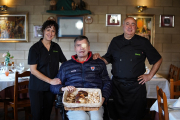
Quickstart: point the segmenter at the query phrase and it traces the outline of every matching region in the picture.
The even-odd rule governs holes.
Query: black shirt
[[[102,57],[106,59],[108,63],[112,63],[112,73],[115,78],[128,80],[133,79],[137,80],[137,77],[145,73],[145,59],[147,58],[150,64],[155,64],[159,59],[160,61],[161,56],[157,51],[151,44],[148,39],[145,38],[137,35],[133,35],[135,36],[129,40],[127,40],[124,38],[124,34],[119,36],[113,38],[113,39],[110,44],[107,53]]]
[[[60,47],[57,43],[51,41],[51,43],[50,50],[48,51],[43,44],[41,40],[43,39],[41,39],[31,47],[29,51],[28,62],[29,65],[37,64],[37,70],[46,76],[52,79],[57,75],[59,67],[59,62],[62,62],[60,63],[67,61]],[[50,86],[49,83],[44,82],[44,81],[39,79],[35,76],[31,74],[30,77],[29,85],[29,89],[37,90],[42,91],[48,91]]]

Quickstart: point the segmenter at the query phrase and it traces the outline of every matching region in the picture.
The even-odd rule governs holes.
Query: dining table
[[[170,98],[170,84],[168,80],[162,76],[158,74],[155,74],[157,75],[153,75],[155,76],[149,81],[145,83],[146,85],[147,94],[147,98],[157,99],[156,85],[157,87],[158,85],[160,89],[161,88],[165,93],[168,99]]]
[[[11,72],[10,73],[7,77],[4,73],[0,73],[0,99],[4,100],[5,99],[13,99],[14,95],[14,89],[15,77],[15,73]],[[22,77],[24,78],[20,77],[22,78],[18,78],[18,82],[26,81],[29,80],[29,77]],[[29,87],[27,86],[19,86],[19,89],[23,89],[25,87]],[[30,95],[25,95],[27,96],[18,96],[21,98],[25,98],[29,96]]]
[[[168,108],[169,116],[169,120],[180,120],[180,108],[176,108],[170,107],[168,106],[172,106],[178,99],[167,99]],[[158,110],[159,112],[158,107],[158,101],[156,100],[154,104],[151,106],[150,111],[156,111],[157,115],[156,113],[155,120],[159,120],[158,115]]]

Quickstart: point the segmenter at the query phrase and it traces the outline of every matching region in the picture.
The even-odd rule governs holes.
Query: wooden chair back
[[[30,75],[30,71],[26,71],[20,74],[17,72],[15,73],[15,77],[14,92],[14,97],[13,102],[6,102],[4,108],[5,106],[5,120],[9,119],[8,118],[8,106],[9,106],[13,107],[14,115],[14,120],[18,120],[18,112],[19,108],[24,108],[26,109],[22,109],[20,110],[25,110],[25,114],[26,120],[28,119],[27,113],[28,115],[28,113],[26,108],[29,107],[30,107],[30,100],[28,99],[19,99],[19,96],[23,94],[26,94],[27,97],[28,91],[28,87],[29,81],[26,80],[21,82],[18,82],[18,78],[25,77],[31,76]],[[24,87],[20,89],[19,90],[19,86]]]
[[[157,89],[157,96],[158,104],[159,116],[159,120],[169,120],[169,116],[167,103],[167,99],[166,95],[160,87],[160,90],[158,86],[156,87]],[[163,102],[161,100],[162,98]]]
[[[180,91],[179,90],[180,84],[180,80],[174,81],[174,79],[170,79],[170,99],[174,99],[177,97],[175,96],[180,96]]]
[[[174,72],[174,68],[175,66],[171,64],[169,69],[168,78],[167,78],[170,82],[170,79],[174,78],[173,77]]]
[[[171,79],[174,79],[176,82],[179,78],[180,68],[179,68],[175,66],[174,67],[174,71]]]

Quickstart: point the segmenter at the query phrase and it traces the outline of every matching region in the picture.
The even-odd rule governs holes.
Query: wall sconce
[[[3,11],[7,11],[7,6],[6,5],[2,5],[1,7],[0,5],[0,10]]]
[[[138,12],[144,12],[142,11],[148,7],[146,6],[137,6]]]

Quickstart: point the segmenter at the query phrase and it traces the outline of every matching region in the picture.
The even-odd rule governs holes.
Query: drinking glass
[[[22,62],[20,63],[19,64],[19,68],[21,72],[24,70],[24,63]]]
[[[16,64],[12,64],[11,66],[11,70],[15,73],[17,69],[17,68]]]

